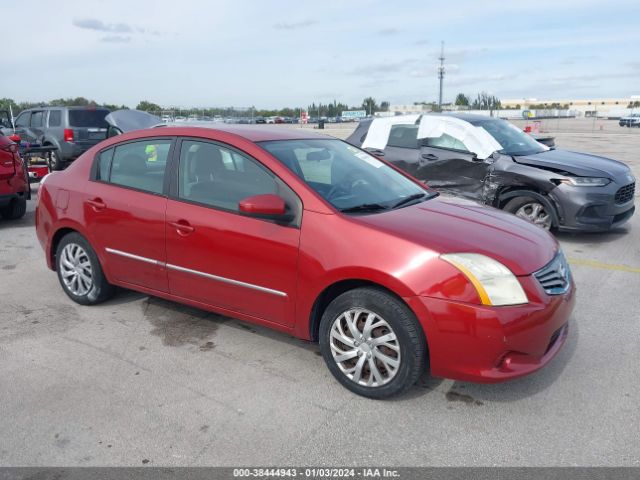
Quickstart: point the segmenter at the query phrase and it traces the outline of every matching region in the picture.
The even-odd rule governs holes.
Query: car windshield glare
[[[516,156],[540,153],[550,149],[535,140],[535,139],[507,121],[493,119],[491,120],[481,120],[472,122],[473,126],[481,127],[487,131],[503,148],[499,153]]]
[[[402,202],[415,195],[415,203],[422,201],[435,194],[431,191],[418,185],[383,162],[369,154],[340,140],[326,139],[260,141],[261,146],[278,159],[334,207],[347,213],[372,213],[393,208],[410,205],[412,201]]]

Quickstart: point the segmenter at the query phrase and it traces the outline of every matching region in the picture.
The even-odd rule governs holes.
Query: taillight
[[[64,129],[64,141],[67,142],[73,142],[74,140],[74,134],[73,129]]]

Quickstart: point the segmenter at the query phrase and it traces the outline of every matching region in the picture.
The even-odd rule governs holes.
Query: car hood
[[[483,254],[497,260],[506,266],[516,275],[528,275],[540,269],[552,260],[558,249],[558,243],[549,233],[527,221],[505,212],[466,200],[442,195],[436,198],[411,206],[390,211],[369,215],[354,216],[353,220],[389,234],[406,239],[438,253],[459,253],[466,252]]]
[[[124,133],[136,130],[146,129],[162,123],[161,118],[143,111],[135,110],[128,110],[119,110],[109,113],[104,119],[111,125],[117,128]]]
[[[588,154],[557,149],[530,155],[514,156],[514,160],[518,163],[531,166],[564,171],[579,176],[600,177],[604,177],[612,179],[628,174],[630,170],[624,163],[604,157]]]

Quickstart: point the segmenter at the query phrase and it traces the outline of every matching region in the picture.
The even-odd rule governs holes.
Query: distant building
[[[501,100],[502,108],[532,109],[553,108],[567,109],[573,111],[579,116],[592,116],[605,117],[609,116],[614,117],[626,114],[629,111],[627,107],[635,102],[640,102],[640,95],[632,95],[631,97],[625,98],[605,98],[583,99],[547,99],[543,100],[534,98],[513,99]]]
[[[411,104],[403,105],[397,104],[399,105],[390,105],[388,111],[393,115],[401,115],[420,114],[427,113],[432,111],[432,107],[429,103],[428,105],[422,104]]]

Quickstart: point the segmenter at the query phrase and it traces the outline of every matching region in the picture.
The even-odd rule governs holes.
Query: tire
[[[319,328],[319,341],[321,353],[330,371],[341,384],[351,391],[362,396],[375,399],[382,399],[403,393],[415,383],[426,367],[427,359],[427,349],[425,336],[413,312],[399,299],[380,289],[366,287],[348,291],[335,298],[324,311]],[[384,336],[388,340],[380,345],[375,345],[375,339]],[[348,322],[358,331],[354,334],[348,326]],[[347,360],[337,360],[341,357],[350,356]],[[367,323],[376,328],[367,328]]]
[[[0,213],[2,217],[8,220],[16,220],[21,218],[25,215],[27,206],[27,202],[26,198],[14,198],[8,205],[0,209]]]
[[[548,231],[555,227],[555,213],[552,206],[547,202],[543,202],[533,197],[523,196],[518,196],[507,202],[503,209],[508,212],[527,220],[540,227]]]
[[[58,171],[63,170],[64,166],[64,164],[61,159],[57,151],[58,150],[53,150],[50,155],[49,162],[49,167],[50,171]]]
[[[105,277],[98,258],[95,252],[87,240],[80,234],[74,232],[66,235],[60,241],[56,250],[56,269],[61,286],[67,295],[75,302],[82,305],[93,305],[103,302],[112,296],[115,290]]]

